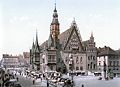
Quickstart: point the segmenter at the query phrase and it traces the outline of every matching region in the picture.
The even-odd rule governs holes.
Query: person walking
[[[17,81],[19,80],[18,76],[17,79],[16,77]]]
[[[35,78],[33,78],[33,86],[35,83]]]

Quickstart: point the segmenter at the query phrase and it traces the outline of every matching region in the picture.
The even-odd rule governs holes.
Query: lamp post
[[[106,64],[104,60],[104,79],[106,79]]]
[[[73,78],[73,67],[74,69],[73,64],[73,58],[71,54],[69,56],[70,60],[69,58],[69,68],[71,71],[71,78],[72,82],[71,86],[73,87],[73,81],[74,83]]]
[[[104,78],[106,80],[108,80],[108,76],[107,71],[108,73],[107,69],[108,71],[107,66],[107,60],[105,56],[104,57],[103,66]]]

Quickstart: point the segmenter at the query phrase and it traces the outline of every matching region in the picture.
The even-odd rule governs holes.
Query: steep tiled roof
[[[104,46],[106,47],[102,48],[99,48],[98,51],[99,51],[98,56],[109,55],[117,55],[117,52],[112,49],[109,47]]]
[[[41,44],[40,47],[42,49],[43,49],[48,46],[48,40],[47,40]]]
[[[68,38],[72,30],[71,28],[69,29],[68,29],[62,33],[60,34],[58,38],[60,39],[60,43],[61,43],[63,47],[67,41]],[[49,46],[48,45],[48,40],[47,39],[46,41],[39,46],[42,48]]]
[[[63,48],[67,42],[70,35],[73,29],[74,28],[70,28],[60,34],[58,37],[60,41],[60,45],[61,43]],[[43,48],[48,46],[48,40],[47,40],[39,46],[42,48],[43,50]],[[81,36],[80,39],[81,41]]]
[[[69,29],[68,29],[59,35],[60,42],[62,45],[62,47],[64,47],[68,39],[68,37],[69,37],[72,30],[71,28]]]

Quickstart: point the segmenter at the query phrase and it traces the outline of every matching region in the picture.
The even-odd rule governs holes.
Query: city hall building
[[[54,9],[52,22],[50,26],[50,33],[48,39],[40,45],[39,45],[38,41],[38,37],[36,32],[36,40],[37,41],[33,42],[32,47],[30,50],[30,60],[31,68],[37,70],[43,71],[44,72],[50,70],[54,71],[58,71],[64,73],[73,71],[74,72],[78,71],[81,72],[85,72],[85,73],[89,71],[93,72],[97,70],[97,49],[95,44],[94,39],[93,33],[91,33],[90,38],[86,41],[82,41],[82,37],[81,36],[80,31],[75,21],[76,20],[73,20],[70,27],[64,31],[65,32],[60,33],[60,24],[58,20],[58,15],[57,10],[55,5],[55,9]]]

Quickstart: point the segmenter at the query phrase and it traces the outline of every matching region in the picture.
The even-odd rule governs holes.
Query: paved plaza
[[[76,85],[74,86],[77,87],[81,87],[82,84],[84,84],[84,87],[120,87],[120,78],[115,78],[111,80],[98,80],[98,77],[91,77],[87,76],[89,77],[79,76],[77,77],[75,77],[74,80]]]
[[[86,76],[74,76],[75,87],[82,87],[82,83],[84,86],[85,87],[120,87],[120,78],[115,77],[114,79],[110,80],[98,80],[98,77]],[[28,78],[19,75],[19,81],[22,87],[47,87],[47,84],[45,80],[42,81],[42,82],[38,80],[37,79],[35,85],[32,84],[32,79],[27,77]],[[53,87],[55,86],[51,86],[51,85],[48,87]],[[59,87],[63,87],[61,86],[56,86]]]

